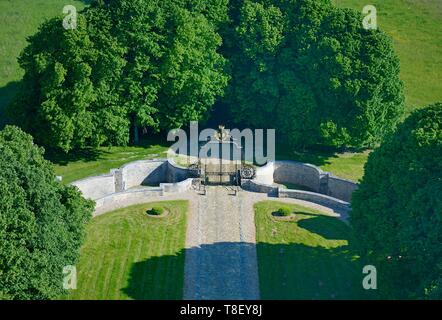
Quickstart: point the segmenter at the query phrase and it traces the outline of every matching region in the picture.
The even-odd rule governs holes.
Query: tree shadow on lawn
[[[82,161],[87,162],[96,161],[102,159],[105,154],[109,154],[110,152],[105,151],[101,149],[90,147],[79,149],[74,150],[67,154],[61,151],[55,150],[46,150],[45,154],[45,158],[55,164],[64,166],[69,164],[71,162]]]
[[[362,281],[364,276],[360,262],[352,258],[352,253],[347,247],[333,248],[313,247],[295,243],[285,244],[257,243],[253,244],[228,242],[211,244],[179,251],[176,255],[161,256],[134,263],[131,268],[128,286],[122,290],[129,298],[138,300],[163,299],[179,300],[183,298],[184,284],[184,255],[193,255],[194,267],[202,275],[188,283],[196,287],[197,296],[204,298],[208,285],[211,291],[216,293],[216,299],[236,299],[235,296],[247,296],[247,292],[234,292],[242,289],[246,290],[254,286],[249,286],[250,273],[247,267],[242,270],[239,266],[247,265],[247,255],[244,255],[244,249],[257,251],[260,294],[260,299],[282,299],[286,300],[297,299],[307,300],[362,299],[375,299],[373,292],[363,290]],[[203,264],[199,264],[200,261],[207,261]]]
[[[303,219],[297,222],[298,226],[307,230],[310,232],[318,234],[328,240],[332,240],[347,239],[349,236],[348,226],[340,220],[335,217],[332,217],[321,215],[312,214],[303,212],[298,212],[301,214],[314,216],[314,218],[308,219]]]
[[[374,299],[373,293],[363,289],[362,282],[364,276],[361,263],[353,257],[352,252],[347,246],[335,248],[313,247],[295,243],[285,245],[281,244],[258,243],[257,247],[260,279],[261,299],[300,300],[311,300]]]
[[[9,123],[8,119],[7,118],[6,109],[9,103],[10,103],[17,93],[19,89],[21,82],[19,81],[13,81],[0,88],[0,131],[4,126]]]

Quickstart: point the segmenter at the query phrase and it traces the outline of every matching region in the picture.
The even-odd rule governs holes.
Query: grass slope
[[[363,299],[374,298],[373,293],[363,290],[362,285],[363,276],[361,264],[357,257],[353,255],[351,247],[350,228],[344,223],[336,218],[325,216],[318,211],[295,205],[288,205],[296,212],[295,221],[285,221],[273,216],[272,213],[285,204],[273,201],[265,201],[255,204],[255,220],[257,235],[257,248],[261,297],[263,299]]]
[[[102,215],[92,220],[87,230],[87,238],[81,250],[80,260],[77,266],[77,290],[73,291],[65,298],[78,300],[89,299],[138,299],[182,299],[183,289],[184,263],[184,256],[183,252],[185,244],[187,201],[171,201],[165,202],[151,203],[133,206]],[[170,212],[166,217],[149,217],[144,212],[153,206],[161,206]]]
[[[63,155],[51,156],[46,157],[54,163],[55,174],[63,177],[63,183],[67,184],[73,181],[100,174],[109,173],[110,169],[118,168],[127,163],[135,161],[156,158],[166,158],[167,147],[156,142],[149,142],[148,145],[142,146],[112,147],[102,147],[95,150],[91,149],[80,152],[76,152],[70,156]]]
[[[405,84],[406,101],[408,112],[437,101],[442,101],[442,0],[373,0],[369,2],[365,0],[332,0],[336,5],[355,9],[362,12],[362,8],[369,3],[376,6],[378,14],[378,26],[393,38],[395,47],[401,61],[401,76]]]

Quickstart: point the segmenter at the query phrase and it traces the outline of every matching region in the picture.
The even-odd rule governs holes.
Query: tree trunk
[[[139,144],[139,130],[137,125],[135,124],[134,123],[133,128],[134,144],[137,145]]]

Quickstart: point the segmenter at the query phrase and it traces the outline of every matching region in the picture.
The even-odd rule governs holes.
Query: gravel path
[[[197,300],[227,299],[242,300],[259,299],[259,285],[255,239],[254,213],[244,200],[244,194],[240,192],[236,197],[224,187],[208,187],[206,195],[198,195],[197,208],[190,215],[188,221],[185,267],[184,299]]]

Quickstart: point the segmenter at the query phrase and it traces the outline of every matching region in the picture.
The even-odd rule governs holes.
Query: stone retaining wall
[[[292,161],[275,161],[257,169],[255,179],[245,182],[245,186],[248,190],[258,192],[269,192],[269,187],[275,184],[292,184],[307,188],[314,192],[342,200],[350,203],[352,194],[359,186],[354,182],[336,177],[327,172],[324,172],[319,168],[313,165]]]
[[[105,175],[97,176],[84,179],[76,181],[70,184],[77,186],[83,194],[84,198],[92,199],[94,200],[103,197],[116,191],[115,186],[115,174],[107,174]]]
[[[300,190],[280,189],[278,191],[278,196],[281,198],[292,198],[306,201],[332,208],[337,208],[341,210],[346,210],[350,208],[350,206],[348,202],[332,197],[325,195],[317,193]]]
[[[158,187],[153,187],[151,188],[134,189],[116,193],[111,194],[101,198],[95,200],[96,204],[95,208],[94,217],[109,211],[111,211],[133,205],[138,204],[145,203],[147,198],[157,196],[163,195],[163,190]]]
[[[189,170],[169,160],[143,160],[127,164],[120,168],[111,170],[110,174],[97,176],[76,181],[71,184],[78,187],[85,197],[96,201],[96,213],[105,212],[110,208],[115,209],[129,205],[145,202],[147,197],[160,196],[166,193],[176,193],[185,192],[191,189],[193,180]],[[256,177],[252,180],[242,180],[242,187],[247,190],[255,192],[264,193],[274,196],[295,198],[329,206],[349,207],[353,191],[357,189],[357,183],[336,177],[312,165],[291,161],[276,161],[256,169]],[[275,184],[292,184],[307,188],[313,192],[297,190],[281,189]],[[155,187],[148,187],[137,188],[144,185],[155,185]]]
[[[83,194],[85,198],[96,200],[112,194],[122,192],[138,186],[159,186],[163,183],[177,183],[188,179],[188,170],[177,165],[167,160],[142,160],[127,164],[118,169],[112,169],[109,174],[88,178],[72,182],[71,185],[77,186]],[[180,185],[173,187],[178,190],[184,187]],[[165,185],[165,187],[170,189],[172,187]]]

